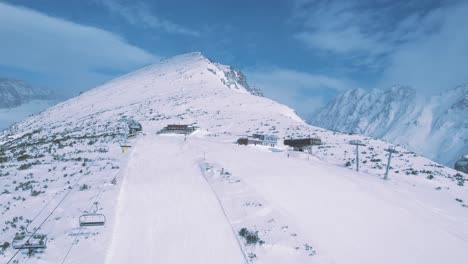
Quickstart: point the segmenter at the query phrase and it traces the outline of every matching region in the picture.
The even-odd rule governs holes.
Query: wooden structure
[[[312,138],[292,139],[285,139],[284,141],[284,145],[292,147],[294,151],[306,151],[310,150],[311,147],[315,145],[322,145],[322,142],[320,138],[316,137],[317,138]]]
[[[196,129],[195,126],[184,124],[169,124],[160,131],[159,130],[158,134],[166,134],[170,133],[175,134],[189,134],[193,133]]]

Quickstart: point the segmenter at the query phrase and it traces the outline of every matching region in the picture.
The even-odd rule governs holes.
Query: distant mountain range
[[[414,89],[404,86],[395,86],[385,90],[376,89],[369,91],[358,89],[349,90],[342,94],[322,108],[317,110],[309,120],[311,124],[342,132],[363,134],[379,138],[386,139],[395,143],[404,145],[416,152],[420,153],[446,165],[453,166],[457,159],[468,152],[468,85],[462,85],[435,96],[427,97],[417,94]]]
[[[32,100],[44,100],[49,99],[52,97],[50,92],[42,90],[35,89],[25,81],[13,79],[4,78],[0,78],[0,108],[10,108],[18,106],[27,103]]]
[[[31,85],[24,81],[20,80],[5,78],[0,78],[0,129],[6,128],[10,125],[23,119],[30,115],[43,110],[57,102],[57,97],[52,92],[41,89],[33,88]]]

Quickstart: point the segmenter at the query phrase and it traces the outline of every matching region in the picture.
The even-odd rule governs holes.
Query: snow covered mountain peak
[[[99,89],[114,85],[117,82],[121,82],[132,81],[138,79],[142,81],[143,86],[134,85],[133,89],[141,89],[145,87],[151,86],[154,92],[163,91],[171,86],[154,86],[151,82],[158,79],[170,80],[172,85],[171,89],[178,89],[187,90],[189,87],[199,89],[210,87],[212,92],[216,93],[217,89],[230,89],[242,93],[247,93],[258,96],[263,96],[262,92],[254,87],[250,87],[245,76],[241,71],[237,70],[232,67],[218,63],[206,57],[200,52],[190,52],[164,59],[159,62],[116,79],[98,88]],[[192,84],[185,87],[177,87],[177,83]],[[200,85],[193,85],[196,83]]]
[[[207,61],[209,62],[210,60],[200,52],[196,51],[198,52],[190,52],[177,55],[171,57],[165,58],[160,61],[161,64],[186,64],[195,63],[201,61]]]
[[[249,86],[244,75],[233,67],[214,62],[198,52],[193,52],[175,56],[115,79],[67,101],[52,107],[49,111],[42,113],[43,117],[30,119],[36,123],[40,119],[50,122],[63,122],[67,120],[80,120],[88,116],[113,112],[114,117],[131,114],[140,120],[148,120],[154,118],[151,114],[167,115],[176,116],[180,120],[189,115],[190,122],[202,122],[205,118],[210,127],[214,125],[206,114],[220,115],[229,119],[233,119],[237,116],[249,115],[253,121],[256,115],[260,118],[270,115],[281,115],[280,119],[287,118],[303,123],[302,119],[298,117],[292,109],[263,97],[260,91]],[[245,133],[244,130],[237,133]],[[26,122],[20,126],[24,126]]]
[[[242,92],[247,92],[259,96],[264,96],[260,90],[250,86],[247,82],[245,75],[241,71],[236,69],[231,66],[221,64],[205,56],[200,52],[191,52],[172,57],[167,59],[162,60],[160,65],[156,65],[153,67],[169,66],[184,65],[188,68],[201,68],[206,67],[206,69],[213,74],[218,76],[221,81],[226,86],[230,89],[236,90]]]
[[[415,90],[407,86],[397,85],[385,90],[375,89],[367,92],[360,89],[349,90],[316,112],[310,120],[311,124],[338,131],[364,134],[379,138],[383,138],[406,146],[412,150],[428,156],[451,167],[460,156],[468,153],[468,125],[466,117],[468,113],[468,85],[461,85],[447,91],[442,94],[430,97],[419,96]]]

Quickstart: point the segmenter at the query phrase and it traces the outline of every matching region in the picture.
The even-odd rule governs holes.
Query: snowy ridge
[[[5,220],[0,229],[1,262],[16,261],[20,263],[161,263],[245,263],[244,254],[251,263],[438,263],[444,262],[457,263],[468,257],[468,197],[467,176],[400,147],[392,159],[389,181],[382,180],[387,159],[385,150],[393,145],[387,141],[359,135],[344,134],[308,125],[297,116],[292,109],[266,98],[251,94],[241,78],[226,80],[225,69],[196,52],[174,57],[119,78],[62,103],[11,127],[0,135],[0,213]],[[260,146],[239,146],[234,144],[239,136],[253,133],[271,134],[282,138],[319,136],[325,144],[314,148],[312,154],[291,152],[281,144],[275,148]],[[29,254],[11,248],[13,237],[26,234],[26,227],[48,236],[47,249]],[[106,215],[107,223],[100,227],[78,227],[78,217],[93,205],[98,200],[99,212]],[[174,124],[195,124],[199,129],[188,137],[156,134],[163,126]],[[128,134],[127,120],[136,120],[143,125],[143,133],[128,141],[132,144],[130,152],[122,153],[120,145]],[[354,172],[355,159],[354,146],[347,144],[351,140],[360,140],[367,145],[361,148],[361,172]],[[218,173],[223,167],[230,176]],[[62,202],[64,193],[70,193]]]
[[[392,141],[403,145],[416,152],[420,153],[446,165],[452,167],[458,158],[468,152],[468,122],[466,118],[468,114],[468,85],[461,85],[445,93],[429,98],[418,97],[412,88],[401,86],[395,86],[387,90],[372,90],[368,92],[361,89],[350,90],[338,97],[323,108],[318,110],[311,118],[310,123],[326,128],[342,132],[363,134]]]

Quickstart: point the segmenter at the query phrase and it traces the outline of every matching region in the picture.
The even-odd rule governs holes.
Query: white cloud
[[[314,110],[323,105],[326,101],[328,92],[332,94],[354,87],[354,83],[327,76],[298,71],[281,68],[270,68],[268,69],[251,69],[246,71],[249,83],[256,87],[260,88],[264,92],[266,96],[281,103],[283,103],[297,110],[299,114],[304,115],[310,114]]]
[[[397,82],[409,85],[419,90],[431,93],[436,92],[450,88],[460,84],[468,82],[468,12],[468,3],[449,7],[436,9],[423,19],[418,21],[421,28],[428,28],[432,25],[437,24],[437,28],[429,34],[420,34],[411,41],[401,46],[391,55],[388,67],[384,70],[383,75],[379,83],[380,86],[388,86]]]
[[[128,43],[120,37],[110,32],[92,27],[82,25],[56,18],[25,8],[0,3],[0,35],[2,39],[0,43],[0,65],[11,68],[30,72],[44,76],[55,83],[57,87],[62,87],[66,89],[80,89],[101,82],[110,78],[112,74],[106,74],[107,71],[125,72],[156,61],[158,57]]]
[[[343,66],[361,72],[367,72],[370,79],[375,79],[377,87],[385,88],[396,83],[413,86],[415,89],[432,92],[439,91],[467,82],[468,54],[468,2],[459,0],[435,1],[431,0],[423,1],[349,1],[297,0],[293,18],[293,22],[300,28],[294,36],[313,51],[328,56],[329,60],[343,62]]]
[[[182,26],[170,21],[159,17],[153,14],[149,11],[150,9],[144,2],[134,1],[130,4],[123,4],[118,0],[94,0],[99,3],[105,7],[111,12],[118,15],[123,18],[129,23],[136,26],[142,26],[162,30],[169,33],[176,34],[186,35],[191,36],[199,36],[199,32],[195,30]]]
[[[348,55],[351,53],[361,53],[376,56],[388,52],[391,47],[387,41],[386,36],[376,31],[368,30],[379,26],[379,20],[372,21],[377,14],[376,10],[359,8],[359,2],[347,1],[298,1],[294,16],[303,29],[294,36],[310,48],[323,50],[343,55]]]

